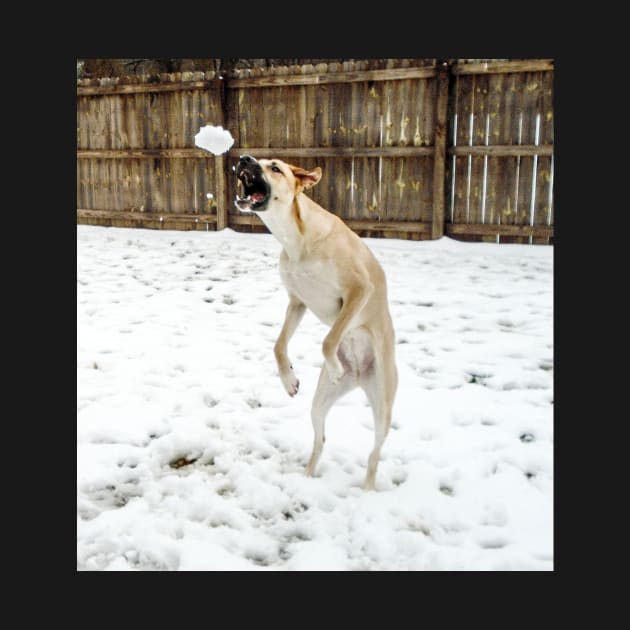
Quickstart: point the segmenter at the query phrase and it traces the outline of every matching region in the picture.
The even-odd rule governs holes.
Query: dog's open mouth
[[[237,172],[238,184],[237,183],[238,191],[235,201],[236,207],[243,211],[252,211],[262,209],[266,204],[269,198],[270,192],[269,186],[262,176],[262,169],[258,168],[242,168]]]

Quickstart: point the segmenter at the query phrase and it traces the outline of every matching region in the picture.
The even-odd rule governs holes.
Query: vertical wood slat
[[[515,225],[529,225],[530,202],[532,187],[534,158],[530,156],[522,156],[516,159],[519,164],[518,183],[518,208],[513,216]],[[534,144],[534,123],[531,119],[531,100],[528,88],[531,78],[530,73],[518,74],[517,85],[517,97],[520,133],[520,144]],[[528,237],[513,237],[513,242],[526,243]]]
[[[457,131],[456,140],[457,146],[468,146],[470,142],[470,114],[472,110],[472,89],[473,75],[457,75]],[[469,181],[468,168],[469,158],[463,156],[456,161],[453,223],[467,223],[466,213],[468,200],[468,193]]]
[[[221,230],[227,227],[230,202],[230,193],[228,189],[228,164],[226,155],[224,154],[214,158],[215,176],[217,220],[216,230]],[[216,86],[216,95],[218,98],[220,106],[216,114],[219,119],[218,125],[222,126],[226,128],[225,114],[227,97],[224,82],[219,82]]]
[[[383,86],[382,82],[371,81],[366,83],[366,101],[364,105],[367,127],[365,137],[366,146],[373,148],[379,146],[380,130],[380,117],[382,113],[381,96]],[[378,194],[379,190],[378,169],[378,158],[369,158],[364,161],[365,203],[363,218],[372,218],[379,205]]]
[[[538,164],[536,199],[534,225],[546,225],[551,212],[552,194],[552,158],[539,157]],[[537,110],[540,115],[540,144],[553,144],[553,112],[552,73],[540,73],[541,88],[538,92],[537,105]],[[533,243],[548,243],[548,238],[534,239]]]
[[[474,76],[473,90],[474,89],[472,108],[473,118],[472,146],[479,146],[484,145],[486,125],[487,97],[488,79],[486,75]],[[469,223],[483,223],[482,218],[483,169],[484,158],[480,156],[473,156],[471,160],[471,166],[470,170],[471,176],[469,196]]]
[[[434,138],[433,179],[433,212],[431,234],[432,239],[440,238],[444,234],[445,212],[445,173],[447,122],[448,92],[448,69],[445,65],[438,68],[437,83],[437,94],[436,117],[434,129]]]
[[[498,193],[498,187],[503,179],[503,158],[489,157],[487,161],[486,203],[485,224],[497,224],[499,211],[498,204],[501,198]],[[488,104],[487,113],[489,117],[489,132],[488,145],[496,144],[500,133],[499,124],[501,119],[500,115],[501,99],[503,91],[504,79],[504,74],[493,74],[488,76]],[[485,240],[494,240],[493,236],[484,238]]]
[[[392,112],[392,121],[393,125],[392,134],[393,146],[406,146],[410,145],[409,134],[409,80],[401,80],[394,83],[392,92],[393,102],[396,106]],[[410,220],[413,211],[411,195],[408,190],[408,161],[403,159],[393,159],[393,170],[394,180],[390,205],[391,217],[400,220]]]
[[[240,117],[241,108],[239,107],[242,97],[242,89],[225,90],[223,87],[220,87],[225,100],[225,113],[224,126],[233,130],[232,134],[235,140],[235,146],[243,147],[246,146],[243,138]],[[229,216],[234,213],[236,209],[231,201],[234,193],[234,186],[230,186],[234,181],[234,173],[231,169],[236,165],[236,160],[228,156],[224,162],[226,177],[225,183],[226,187],[226,195],[229,202],[226,207],[227,217],[223,218],[229,226]]]
[[[354,146],[367,147],[368,129],[368,107],[370,99],[368,92],[368,82],[357,83],[355,97],[356,101],[352,104],[356,112],[355,118],[356,132],[354,135]],[[367,210],[368,198],[370,185],[368,171],[368,158],[354,158],[354,164],[355,182],[356,186],[354,194],[355,217],[358,219],[363,219],[368,217]]]
[[[359,101],[359,91],[362,85],[358,83],[352,83],[350,86],[350,118],[348,126],[346,145],[351,147],[356,146],[360,146],[360,133],[362,116]],[[360,193],[358,183],[360,164],[360,159],[351,158],[348,165],[350,170],[347,174],[348,197],[347,214],[345,215],[353,219],[359,218]]]
[[[500,137],[500,144],[518,145],[518,127],[519,115],[517,99],[517,86],[518,74],[507,75],[502,104],[502,123]],[[520,173],[520,160],[516,157],[507,157],[502,160],[504,167],[504,177],[502,181],[502,199],[501,210],[499,217],[499,225],[514,224],[514,217],[517,210],[517,199],[515,193],[517,182],[517,166]]]
[[[412,120],[410,121],[411,129],[410,127],[411,143],[414,146],[427,146],[431,144],[426,129],[432,106],[428,103],[430,97],[427,93],[427,80],[412,81],[410,100],[414,106],[412,109]],[[433,121],[431,121],[431,126],[433,125]]]
[[[343,197],[343,188],[337,189],[337,160],[326,158],[324,162],[324,171],[326,178],[326,183],[324,201],[323,207],[327,209],[338,216],[342,215]],[[337,116],[336,84],[327,86],[326,95],[324,102],[324,107],[327,113],[329,146],[338,146],[338,134],[339,120]]]
[[[422,136],[423,138],[422,146],[432,146],[435,142],[435,128],[434,124],[436,113],[436,108],[438,89],[438,81],[435,79],[432,80],[424,79],[419,82],[424,86],[424,102],[422,118],[423,130]]]
[[[379,185],[380,194],[377,216],[379,220],[390,218],[392,191],[394,186],[395,174],[392,166],[393,158],[381,158],[380,162]],[[392,132],[392,115],[393,87],[392,82],[386,82],[382,90],[381,125],[381,130],[380,147],[387,147],[393,145]]]

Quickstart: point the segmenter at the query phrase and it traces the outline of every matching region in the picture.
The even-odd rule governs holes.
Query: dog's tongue
[[[263,200],[265,196],[263,193],[259,192],[256,192],[252,194],[252,200],[256,202]]]

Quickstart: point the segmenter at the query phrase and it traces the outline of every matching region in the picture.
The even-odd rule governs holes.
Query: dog
[[[364,390],[373,413],[375,435],[363,488],[373,491],[382,446],[389,430],[398,380],[395,358],[395,336],[388,304],[386,279],[383,269],[365,243],[339,218],[316,203],[302,192],[318,184],[323,173],[319,166],[309,171],[276,159],[256,159],[249,155],[241,155],[236,170],[238,192],[234,204],[240,211],[256,213],[282,246],[279,263],[280,276],[288,294],[289,302],[281,331],[273,349],[281,380],[290,397],[298,393],[299,383],[288,355],[288,344],[308,307],[330,329],[322,344],[324,361],[312,403],[311,416],[314,432],[313,450],[305,471],[307,477],[314,474],[325,441],[324,428],[327,414],[337,400],[358,386]]]

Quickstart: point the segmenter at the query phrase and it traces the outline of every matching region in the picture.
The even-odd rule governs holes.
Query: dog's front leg
[[[299,381],[295,375],[290,361],[288,357],[288,343],[300,322],[305,312],[306,308],[304,304],[294,295],[290,294],[290,300],[286,311],[285,320],[280,334],[274,346],[274,352],[282,382],[289,395],[293,396],[297,393],[299,386]]]
[[[360,313],[368,301],[373,292],[374,288],[371,282],[366,280],[351,289],[344,297],[342,307],[331,329],[323,342],[323,352],[328,370],[329,377],[333,384],[339,382],[344,373],[344,369],[338,357],[338,352],[341,341],[344,335],[352,323],[356,315]]]

